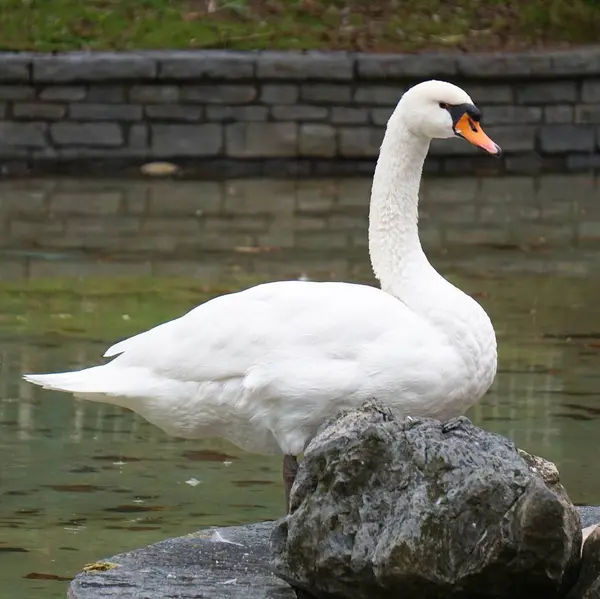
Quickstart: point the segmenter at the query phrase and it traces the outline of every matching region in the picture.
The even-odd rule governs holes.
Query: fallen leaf
[[[105,572],[112,569],[119,567],[119,565],[114,563],[108,562],[95,562],[97,563],[86,564],[82,569],[82,571],[88,573],[101,572]]]

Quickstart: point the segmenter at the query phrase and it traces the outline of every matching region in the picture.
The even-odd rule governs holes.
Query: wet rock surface
[[[600,599],[600,524],[587,538],[583,547],[581,567],[580,574],[577,583],[568,595],[568,599]]]
[[[273,536],[275,554],[274,569],[284,580],[320,599],[340,598],[355,599],[418,597],[422,599],[505,597],[528,599],[562,597],[577,580],[581,547],[580,516],[553,475],[552,468],[526,461],[508,439],[481,430],[462,417],[443,424],[435,420],[403,419],[381,406],[370,404],[327,423],[308,447],[292,493],[290,516],[278,523]]]
[[[70,585],[69,599],[190,599],[194,598],[243,599],[295,599],[295,593],[287,584],[274,576],[269,569],[270,550],[269,538],[273,528],[273,523],[259,523],[245,526],[210,529],[187,536],[164,541],[145,548],[116,556],[106,561],[114,567],[105,570],[101,562],[98,568],[90,567],[89,571],[80,573]]]

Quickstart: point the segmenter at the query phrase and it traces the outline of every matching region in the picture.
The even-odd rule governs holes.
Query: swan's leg
[[[290,492],[296,476],[298,468],[298,462],[296,456],[290,455],[285,455],[283,461],[283,477],[285,488],[287,513],[289,513],[290,499]]]

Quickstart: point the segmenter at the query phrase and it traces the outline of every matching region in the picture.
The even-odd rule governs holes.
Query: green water
[[[113,341],[180,314],[209,297],[258,281],[286,276],[370,281],[365,250],[355,249],[351,268],[340,257],[349,254],[347,249],[325,251],[320,255],[294,247],[280,253],[263,255],[249,266],[246,257],[232,251],[192,258],[212,267],[210,281],[193,277],[156,278],[125,276],[114,278],[39,279],[29,276],[0,283],[0,451],[0,578],[3,599],[65,597],[67,581],[24,578],[34,572],[69,578],[87,563],[168,537],[182,535],[205,526],[235,524],[279,517],[283,512],[283,490],[280,481],[280,458],[247,454],[220,440],[183,441],[169,437],[131,413],[114,407],[75,401],[69,396],[38,389],[20,381],[21,373],[67,369],[97,363],[105,348]],[[484,305],[496,325],[500,350],[500,371],[491,391],[469,414],[477,424],[508,436],[520,446],[556,462],[572,499],[579,503],[600,504],[600,481],[596,475],[598,426],[600,419],[600,305],[597,300],[600,281],[600,242],[589,235],[551,237],[546,226],[547,241],[540,245],[497,243],[497,232],[520,224],[520,217],[501,208],[489,235],[436,245],[429,253],[436,266]],[[593,220],[597,191],[577,199],[587,210],[578,211],[573,225],[578,232]],[[430,202],[424,228],[436,226],[436,202]],[[80,258],[81,275],[95,258]],[[15,245],[4,253],[14,261]],[[555,227],[565,226],[561,216]]]

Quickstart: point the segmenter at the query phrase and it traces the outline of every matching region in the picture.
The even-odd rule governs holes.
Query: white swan
[[[287,496],[297,467],[296,456],[301,453],[324,420],[341,409],[356,406],[373,397],[390,404],[408,415],[445,419],[460,414],[483,396],[495,377],[497,362],[495,331],[486,313],[475,301],[444,279],[428,262],[418,238],[418,194],[423,163],[432,138],[462,137],[494,155],[501,151],[479,127],[480,113],[464,90],[446,82],[427,81],[405,92],[388,123],[373,181],[370,212],[369,245],[371,263],[382,288],[339,282],[274,282],[216,298],[176,319],[113,345],[104,355],[115,358],[107,364],[73,372],[24,375],[26,380],[49,389],[70,392],[83,399],[110,403],[129,408],[172,435],[189,438],[221,436],[248,450],[266,453],[283,452]]]

